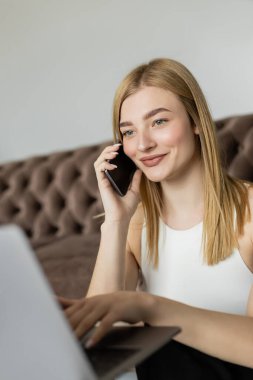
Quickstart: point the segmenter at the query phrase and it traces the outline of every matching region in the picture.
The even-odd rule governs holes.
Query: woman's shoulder
[[[243,238],[239,239],[239,251],[242,257],[244,262],[253,274],[253,183],[248,181],[243,183],[246,187],[248,196],[249,216],[248,221],[244,225],[244,231]],[[253,288],[252,286],[248,301],[247,312],[248,315],[252,315],[253,307]]]
[[[243,229],[243,233],[239,238],[239,250],[244,260],[247,264],[251,271],[253,271],[253,184],[248,182],[244,183],[247,189],[248,199],[249,214],[244,223]]]
[[[253,183],[248,182],[247,181],[246,186],[248,190],[249,204],[252,209],[253,205]]]
[[[140,228],[142,229],[144,221],[144,212],[142,203],[139,203],[135,212],[132,218],[131,219],[129,227],[130,230],[138,228],[138,229]]]
[[[247,190],[247,197],[249,209],[251,215],[251,219],[250,217],[251,221],[253,217],[253,183],[246,181],[244,181],[243,184]]]
[[[252,238],[253,236],[253,184],[251,183],[247,183],[248,196],[248,200],[250,215],[250,222],[252,225]]]

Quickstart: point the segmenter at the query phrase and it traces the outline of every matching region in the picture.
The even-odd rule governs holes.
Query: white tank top
[[[242,315],[246,313],[247,303],[251,286],[253,285],[253,274],[244,263],[238,250],[236,248],[230,257],[216,265],[209,266],[203,262],[201,245],[202,233],[202,223],[183,231],[171,229],[160,220],[159,251],[159,264],[157,269],[154,269],[152,264],[148,263],[146,250],[146,229],[144,224],[142,234],[142,245],[141,260],[144,290],[150,293],[175,300],[189,305],[206,309]]]

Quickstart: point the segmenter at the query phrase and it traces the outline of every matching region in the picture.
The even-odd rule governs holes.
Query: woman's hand
[[[134,324],[143,321],[148,321],[151,313],[155,310],[154,305],[154,297],[148,293],[119,291],[114,293],[100,295],[79,300],[65,310],[65,314],[71,325],[77,337],[79,338],[87,332],[98,322],[100,322],[95,331],[85,346],[90,347],[98,342],[110,329],[115,322],[126,322]]]
[[[65,310],[70,307],[77,303],[78,301],[78,299],[73,299],[67,298],[60,296],[56,296],[56,301],[59,303],[63,310]]]
[[[105,219],[111,221],[130,220],[135,211],[140,200],[139,194],[139,190],[141,177],[141,171],[137,169],[133,177],[132,182],[129,189],[127,193],[124,197],[120,197],[113,189],[109,181],[104,172],[106,170],[110,171],[115,169],[116,167],[107,161],[116,157],[120,144],[114,144],[116,145],[107,146],[103,151],[95,162],[94,165],[98,182],[98,185],[102,200],[105,212]]]

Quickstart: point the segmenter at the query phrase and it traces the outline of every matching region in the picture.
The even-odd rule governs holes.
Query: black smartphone
[[[124,196],[127,192],[132,180],[134,173],[136,170],[136,166],[132,160],[124,153],[123,147],[124,146],[120,145],[117,156],[109,161],[112,164],[118,165],[116,166],[118,167],[111,171],[105,170],[105,174],[109,180],[111,184],[114,189],[120,196]]]

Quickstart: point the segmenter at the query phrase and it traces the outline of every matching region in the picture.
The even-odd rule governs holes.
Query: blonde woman
[[[120,140],[126,153],[138,167],[129,190],[124,197],[117,196],[104,173],[115,169],[108,161],[116,156],[119,145],[107,146],[95,163],[96,174],[105,212],[105,219],[101,229],[101,242],[95,268],[87,297],[75,302],[67,302],[66,314],[77,335],[81,335],[98,321],[102,321],[89,342],[90,346],[98,341],[116,321],[143,322],[152,325],[180,325],[182,330],[175,340],[139,367],[138,376],[142,379],[154,379],[181,378],[182,371],[189,370],[188,378],[198,379],[203,366],[209,370],[205,372],[205,379],[233,378],[228,373],[240,374],[241,378],[253,378],[253,238],[253,190],[251,184],[229,177],[222,169],[218,152],[213,121],[201,89],[192,74],[180,63],[170,59],[156,59],[131,71],[121,83],[115,95],[113,120],[115,141]],[[166,370],[166,357],[180,359],[180,367],[172,370]],[[143,285],[142,291],[135,291],[141,274]]]

